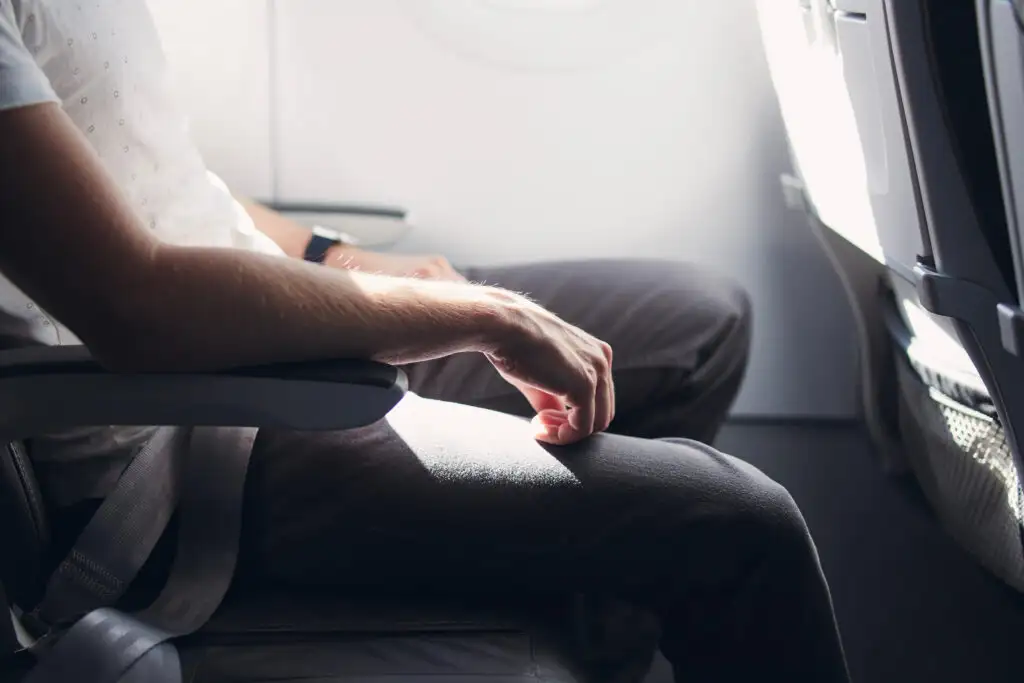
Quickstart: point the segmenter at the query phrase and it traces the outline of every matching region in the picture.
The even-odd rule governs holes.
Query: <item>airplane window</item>
[[[582,69],[599,68],[619,60],[660,47],[679,35],[679,27],[693,22],[694,15],[703,12],[701,4],[671,0],[400,0],[400,4],[425,35],[466,58],[508,68],[531,69]]]

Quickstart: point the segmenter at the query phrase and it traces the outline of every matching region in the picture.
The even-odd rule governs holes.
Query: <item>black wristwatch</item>
[[[329,249],[333,246],[345,244],[354,246],[358,244],[357,239],[345,233],[318,225],[314,225],[311,229],[312,234],[303,255],[304,260],[316,263],[323,264]]]

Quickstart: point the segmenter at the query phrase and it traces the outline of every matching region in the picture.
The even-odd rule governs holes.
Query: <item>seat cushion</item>
[[[464,683],[515,683],[540,680],[555,683],[574,683],[582,681],[556,653],[542,649],[534,636],[524,631],[497,632],[483,630],[476,632],[414,633],[350,635],[302,633],[276,639],[239,639],[234,642],[212,642],[180,649],[186,672],[185,680],[194,683],[237,683],[311,681],[319,683],[348,683],[429,680],[436,683],[449,680]]]
[[[511,683],[540,680],[555,683],[574,683],[581,680],[579,666],[575,666],[545,609],[526,610],[519,606],[457,604],[451,600],[401,599],[359,599],[321,594],[265,593],[257,596],[250,593],[244,598],[234,594],[207,627],[179,645],[187,681],[194,683],[253,683],[259,681],[375,682],[429,680],[436,682],[451,680],[463,683]]]

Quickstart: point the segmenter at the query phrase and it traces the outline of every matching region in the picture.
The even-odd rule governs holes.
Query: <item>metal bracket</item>
[[[1009,304],[1001,303],[996,306],[1000,330],[1000,337],[1004,348],[1010,353],[1018,357],[1024,357],[1024,318],[1024,312],[1019,307]]]
[[[975,328],[979,316],[994,310],[997,317],[1001,344],[1007,352],[1019,358],[1024,357],[1024,312],[1016,305],[999,302],[991,291],[977,284],[941,274],[920,261],[914,270],[920,302],[925,309],[935,314],[960,320]]]
[[[1024,454],[1021,450],[1018,435],[1024,428],[1024,364],[1020,363],[1022,356],[1016,352],[1019,339],[1024,339],[1024,316],[1016,307],[1001,303],[992,291],[975,283],[938,273],[930,263],[919,262],[914,269],[919,299],[923,307],[932,313],[953,319],[961,333],[961,340],[977,367],[999,413],[999,417],[1014,455],[1015,464],[1019,472],[1024,472]]]
[[[991,290],[977,284],[940,273],[923,261],[919,261],[914,268],[914,276],[921,305],[927,310],[937,315],[957,319],[972,325],[985,310],[993,311],[999,303]]]

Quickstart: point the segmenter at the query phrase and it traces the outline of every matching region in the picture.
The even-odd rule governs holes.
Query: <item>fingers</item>
[[[427,256],[423,257],[415,257],[417,261],[416,265],[409,271],[408,276],[432,280],[455,281],[466,281],[464,277],[454,269],[445,257],[441,256]]]
[[[609,353],[605,349],[608,345],[603,342],[598,342],[598,353],[594,360],[594,368],[597,379],[595,389],[595,421],[593,427],[594,432],[604,431],[610,423],[614,406],[611,394],[612,377],[610,363],[608,359]]]
[[[537,413],[531,422],[535,430],[534,437],[539,441],[555,445],[565,445],[571,442],[572,438],[564,438],[559,434],[563,427],[568,427],[568,414],[563,410],[546,410]]]
[[[569,412],[563,411],[545,411],[536,415],[532,421],[535,431],[535,439],[548,444],[563,446],[578,442],[590,435],[582,433],[571,425],[569,421]]]
[[[603,342],[597,342],[598,346],[576,372],[576,389],[564,397],[569,411],[560,410],[541,400],[531,399],[531,403],[538,412],[536,423],[539,429],[538,438],[543,441],[558,445],[565,445],[579,441],[597,432],[606,431],[614,417],[615,411],[614,384],[611,371],[612,348]]]
[[[595,414],[593,432],[601,432],[606,430],[612,421],[614,413],[614,397],[613,380],[609,370],[603,368],[595,392]]]
[[[431,258],[430,264],[430,268],[433,273],[433,277],[437,279],[449,281],[465,281],[465,278],[455,270],[446,258],[442,256],[436,256]]]
[[[612,396],[612,380],[610,367],[603,352],[599,352],[589,359],[580,374],[578,391],[567,398],[572,409],[569,414],[569,423],[579,439],[584,438],[593,433],[603,431],[607,428],[611,421],[614,409],[614,400]]]
[[[607,407],[607,411],[606,420],[603,426],[599,431],[603,431],[607,430],[614,420],[616,411],[616,402],[614,382],[614,378],[610,370],[604,384],[605,398],[605,403]]]
[[[557,445],[573,443],[608,428],[615,416],[615,391],[612,373],[612,350],[610,346],[541,309],[534,310],[526,306],[525,311],[535,313],[534,327],[524,341],[516,344],[514,339],[507,345],[486,355],[504,378],[521,390],[535,411],[534,425],[537,439]]]
[[[583,439],[590,434],[580,434],[569,423],[569,412],[566,408],[563,400],[543,390],[516,382],[512,383],[519,388],[536,413],[531,422],[534,429],[534,437],[539,441],[555,445],[566,445]]]
[[[616,410],[616,403],[613,373],[613,351],[611,346],[605,342],[601,342],[602,348],[607,364],[607,380],[605,384],[605,388],[608,396],[607,403],[609,410],[607,423],[601,431],[608,428],[608,427],[614,419]]]
[[[569,415],[569,423],[581,439],[594,432],[594,423],[597,410],[597,400],[598,378],[597,373],[593,367],[583,367],[577,378],[577,389],[566,398],[571,408]]]
[[[611,376],[601,380],[598,385],[595,398],[595,420],[593,429],[594,433],[606,431],[611,422],[614,409],[614,402]]]
[[[557,397],[545,391],[532,387],[516,384],[517,387],[528,401],[536,414],[547,413],[558,413],[564,416],[565,410],[564,402]]]

